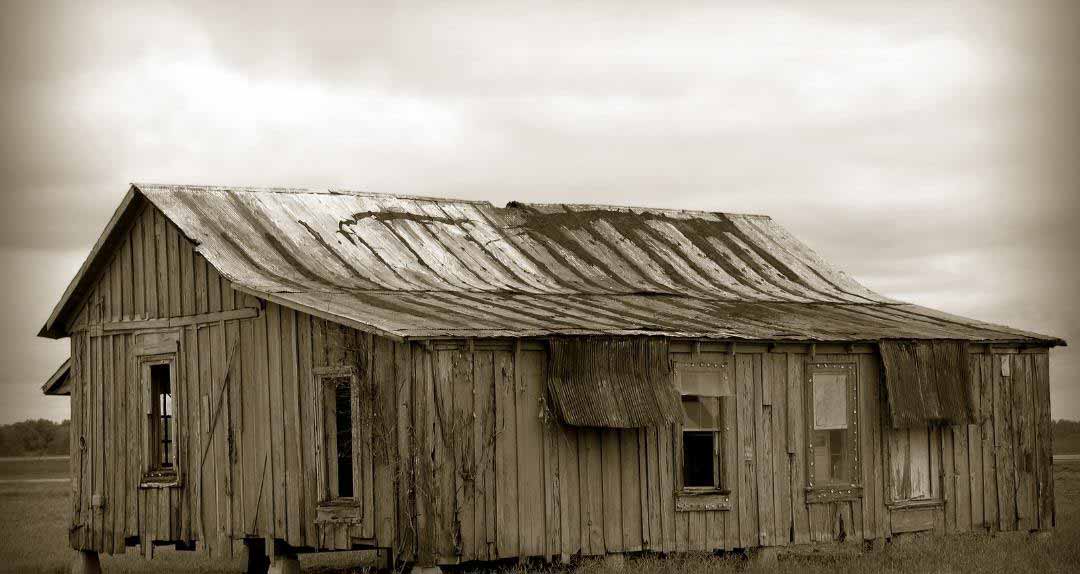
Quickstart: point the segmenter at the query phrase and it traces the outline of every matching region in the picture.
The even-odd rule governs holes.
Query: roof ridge
[[[394,193],[364,191],[339,187],[316,188],[306,187],[246,186],[212,185],[170,184],[139,182],[132,182],[130,185],[141,190],[147,189],[178,192],[213,192],[302,194],[325,195],[347,195],[351,196],[402,199],[446,203],[463,203],[493,206],[490,201]]]
[[[323,188],[279,186],[270,186],[173,184],[146,182],[133,182],[129,184],[140,189],[154,189],[181,192],[224,192],[345,195],[365,197],[404,199],[442,203],[466,203],[496,207],[488,200],[447,197],[367,191],[334,186]],[[559,207],[577,210],[592,209],[608,211],[669,213],[674,214],[708,214],[750,218],[771,219],[769,215],[719,211],[656,207],[641,205],[525,202],[513,200],[506,203],[501,209],[520,207],[545,208]]]
[[[209,185],[187,184],[170,184],[147,182],[133,182],[129,185],[141,190],[150,189],[168,191],[213,192],[254,192],[277,193],[327,193],[324,191],[300,187],[250,186]]]

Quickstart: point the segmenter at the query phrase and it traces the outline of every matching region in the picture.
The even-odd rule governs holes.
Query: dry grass
[[[740,556],[687,555],[663,558],[648,556],[630,558],[624,571],[636,574],[671,574],[753,572],[865,573],[892,572],[978,572],[982,574],[1022,572],[1073,572],[1080,569],[1080,462],[1055,464],[1058,527],[1050,536],[1003,535],[991,537],[984,534],[957,535],[943,538],[926,536],[901,544],[890,544],[885,549],[861,555],[842,555],[830,553],[782,557],[778,565],[763,569]],[[72,553],[67,547],[66,529],[70,487],[63,483],[0,483],[0,572],[67,572]],[[241,572],[241,560],[226,561],[205,558],[199,554],[161,550],[153,564],[134,554],[102,558],[103,567],[108,572],[168,574],[176,572]],[[356,556],[304,556],[302,561],[305,572],[348,572],[344,566]],[[495,567],[495,571],[519,574],[567,571],[541,563]],[[584,560],[568,569],[575,574],[611,574],[613,570],[600,561]]]
[[[48,458],[0,458],[0,479],[27,479],[67,477],[69,461],[66,457],[50,457]]]

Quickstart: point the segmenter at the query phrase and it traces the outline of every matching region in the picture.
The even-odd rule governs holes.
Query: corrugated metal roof
[[[509,204],[502,209],[485,202],[385,195],[342,190],[226,188],[135,184],[132,190],[145,196],[197,244],[197,250],[237,287],[284,304],[330,316],[361,327],[397,337],[479,336],[535,336],[551,334],[638,334],[766,340],[876,340],[882,338],[959,338],[971,340],[1035,340],[1057,343],[1057,339],[960,318],[901,303],[870,291],[824,260],[766,216],[588,205]]]
[[[660,293],[696,296],[713,300],[874,303],[888,302],[821,260],[767,217],[684,211],[569,205],[523,205],[496,208],[488,203],[391,196],[339,191],[329,193],[294,190],[261,191],[164,186],[137,187],[199,245],[199,250],[231,280],[257,290],[278,293],[292,292],[417,291],[544,294],[615,294]]]

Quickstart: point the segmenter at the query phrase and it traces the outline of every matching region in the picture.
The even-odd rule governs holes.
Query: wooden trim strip
[[[160,319],[110,322],[100,325],[101,334],[137,330],[175,328],[224,321],[257,318],[261,311],[253,306],[233,310]],[[90,335],[96,335],[92,331]]]

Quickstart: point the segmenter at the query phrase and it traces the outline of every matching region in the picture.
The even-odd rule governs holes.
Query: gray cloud
[[[2,294],[8,320],[0,360],[16,367],[0,377],[19,406],[0,417],[46,412],[47,404],[27,393],[63,358],[64,346],[32,337],[132,180],[279,185],[340,185],[391,193],[417,193],[505,201],[575,201],[766,213],[874,289],[927,305],[1076,339],[1080,312],[1072,301],[1080,276],[1076,259],[1080,143],[1075,33],[1078,11],[1063,0],[1028,3],[929,2],[916,6],[846,1],[743,4],[600,2],[560,7],[477,3],[402,7],[354,2],[317,10],[294,3],[142,3],[12,2],[0,20],[0,130],[0,261],[15,271]],[[1054,351],[1054,414],[1080,418],[1080,391],[1073,391],[1080,355],[1069,349]]]

